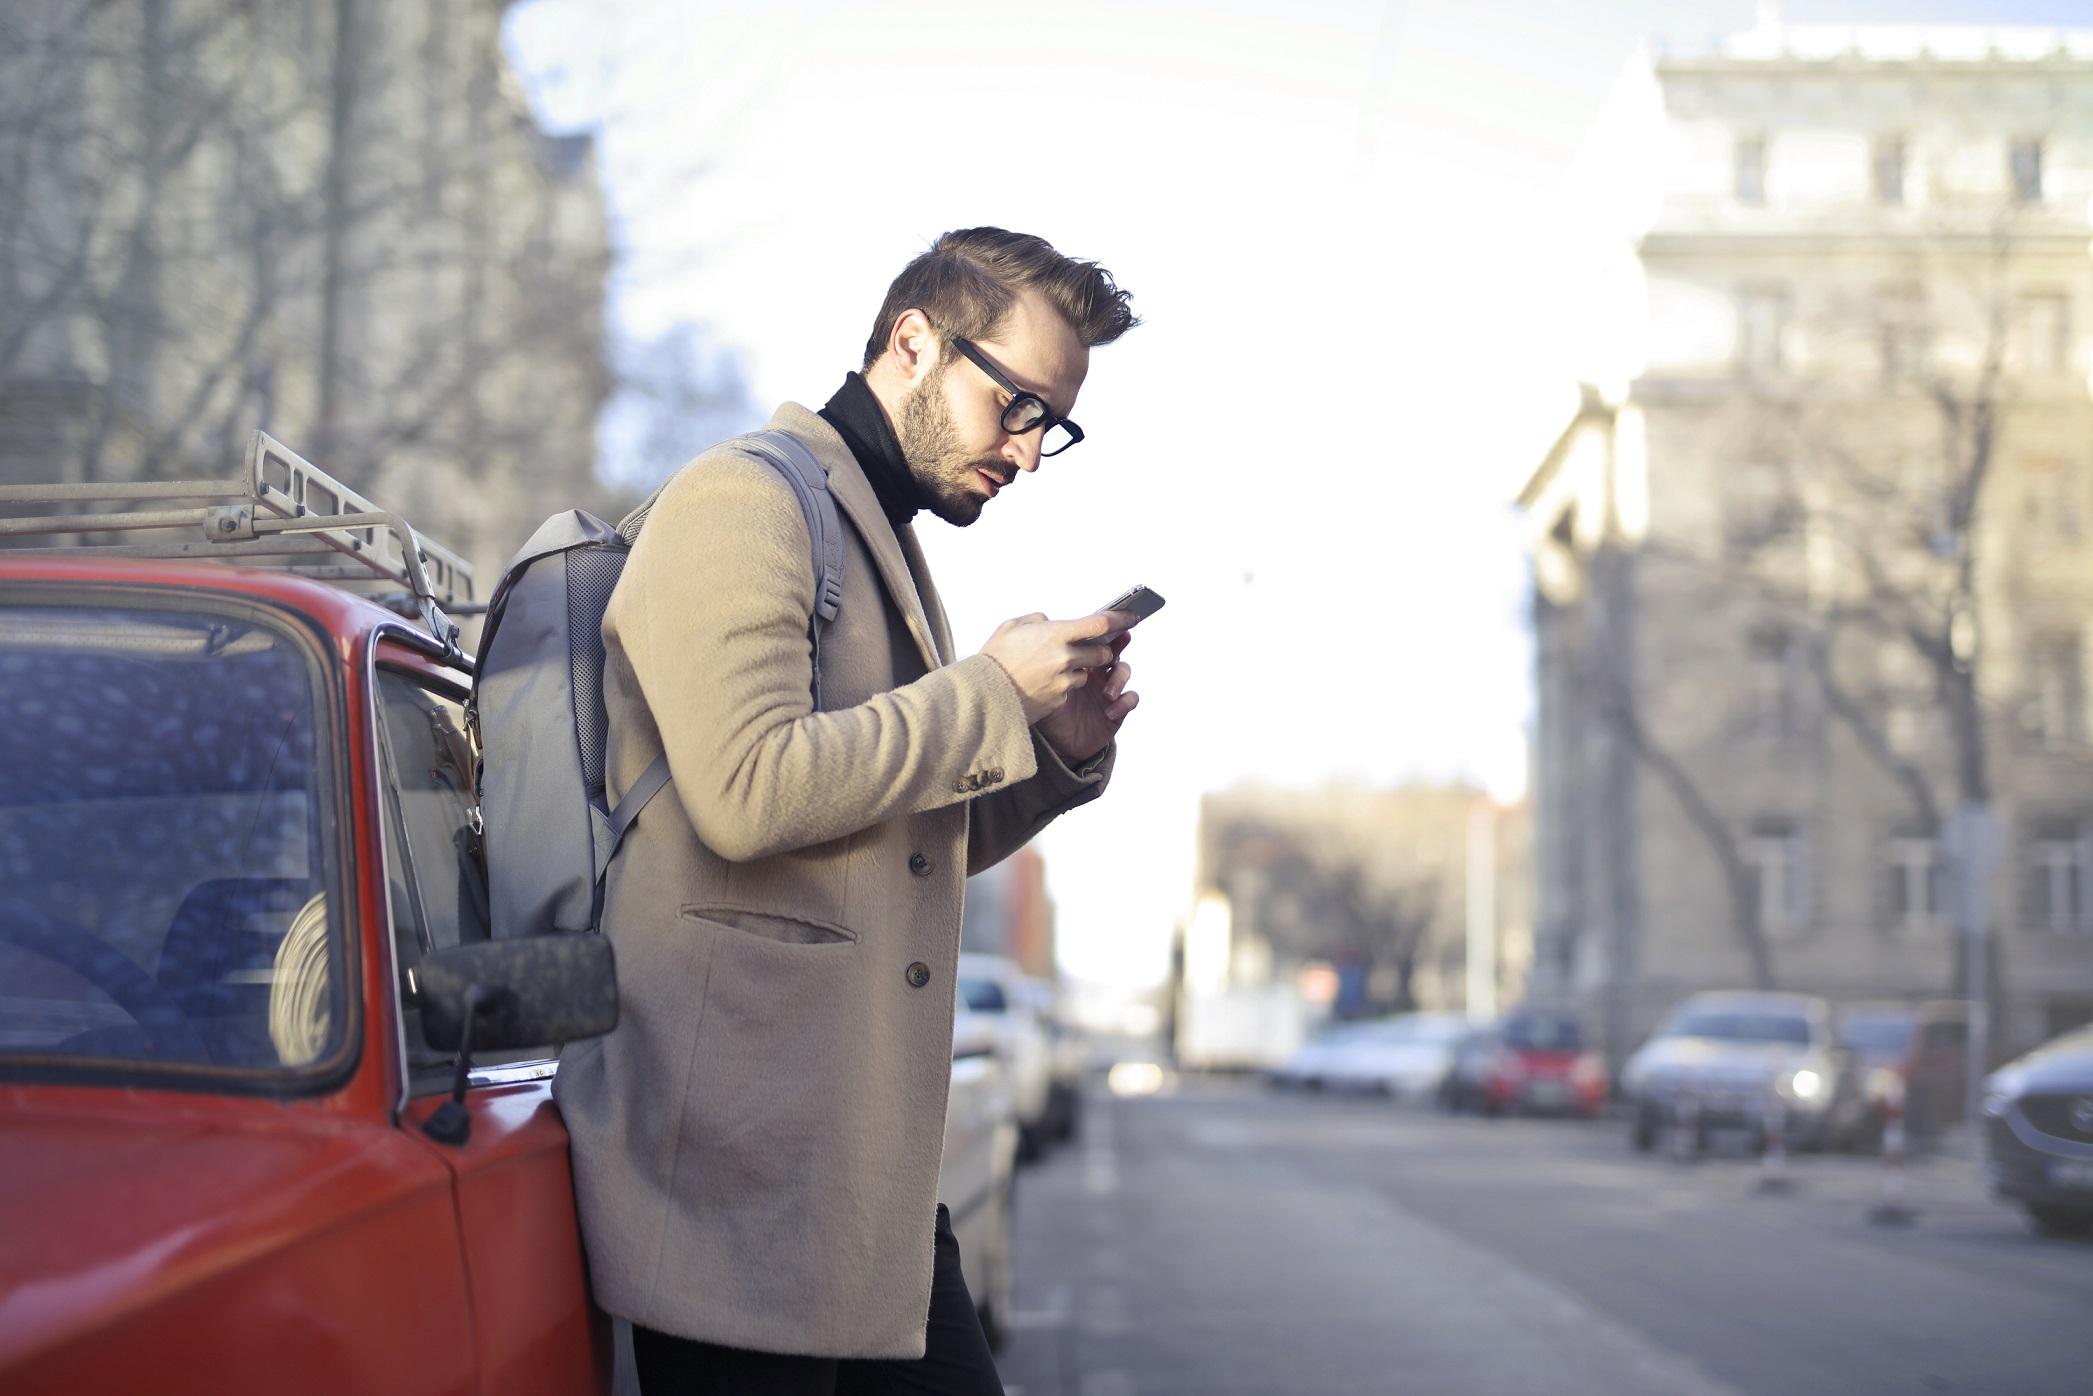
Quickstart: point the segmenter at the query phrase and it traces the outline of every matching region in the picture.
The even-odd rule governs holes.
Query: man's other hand
[[[1114,702],[1127,698],[1123,681],[1114,686],[1111,679],[1119,649],[1124,648],[1125,636],[1109,646],[1101,638],[1134,622],[1123,613],[1101,612],[1073,621],[1053,621],[1038,613],[1014,618],[1001,624],[980,651],[997,659],[1018,689],[1027,723],[1040,724],[1065,711],[1073,696],[1088,690],[1099,717]],[[1049,733],[1048,737],[1064,755],[1068,754]],[[1106,687],[1113,690],[1109,698],[1103,697]],[[1125,704],[1119,718],[1132,706]]]

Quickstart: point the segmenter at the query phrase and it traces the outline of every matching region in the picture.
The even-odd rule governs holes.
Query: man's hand
[[[1096,757],[1115,737],[1126,716],[1138,705],[1139,695],[1128,688],[1133,669],[1120,658],[1131,637],[1123,630],[1109,646],[1112,662],[1091,670],[1084,685],[1072,692],[1061,708],[1038,723],[1039,733],[1069,765],[1077,765]]]
[[[1027,723],[1036,724],[1061,710],[1073,693],[1084,687],[1094,669],[1112,664],[1115,652],[1100,639],[1131,619],[1121,614],[1102,612],[1074,621],[1052,621],[1037,613],[1008,620],[998,627],[980,652],[997,659],[1018,689]]]

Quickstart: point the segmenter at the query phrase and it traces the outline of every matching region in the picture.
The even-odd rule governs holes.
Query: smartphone
[[[1165,598],[1145,585],[1136,585],[1120,596],[1099,609],[1103,611],[1129,612],[1135,616],[1137,622],[1153,614],[1164,606]],[[1110,643],[1124,632],[1115,630],[1102,637],[1102,642]]]

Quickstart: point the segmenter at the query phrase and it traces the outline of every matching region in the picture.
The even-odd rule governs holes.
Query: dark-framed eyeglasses
[[[983,355],[973,343],[963,337],[951,336],[950,343],[1011,398],[1001,413],[1001,428],[1010,435],[1020,435],[1035,430],[1042,431],[1040,456],[1047,457],[1056,455],[1085,439],[1082,429],[1070,419],[1057,416],[1042,398],[1015,385]]]

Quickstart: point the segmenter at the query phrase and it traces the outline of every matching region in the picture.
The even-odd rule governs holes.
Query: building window
[[[1766,202],[1767,140],[1761,135],[1738,137],[1734,147],[1734,181],[1735,197],[1740,204],[1762,208]]]
[[[1754,634],[1750,646],[1748,693],[1750,703],[1749,726],[1754,737],[1784,742],[1800,735],[1803,729],[1803,688],[1805,661],[1802,644],[1792,635],[1775,629]]]
[[[2023,371],[2038,374],[2055,374],[2068,370],[2071,355],[2069,301],[2065,295],[2055,292],[2037,292],[2020,295],[2015,302],[2010,346],[2012,358]]]
[[[2081,933],[2093,930],[2093,822],[2050,821],[2037,826],[2030,842],[2029,908],[2033,929],[2055,933]]]
[[[2039,139],[2017,139],[2009,146],[2009,167],[2013,197],[2018,203],[2035,204],[2043,201],[2044,143]]]
[[[1940,925],[1945,909],[1944,865],[1938,842],[1934,838],[1912,835],[1900,835],[1890,838],[1886,850],[1888,908],[1892,927],[1906,933],[1920,933]]]
[[[1739,294],[1738,353],[1741,366],[1749,370],[1776,371],[1787,367],[1787,342],[1791,298],[1786,288],[1775,286],[1746,287]]]
[[[1876,202],[1883,205],[1897,206],[1904,204],[1907,159],[1905,138],[1900,135],[1878,137],[1873,146],[1871,166],[1873,194]]]
[[[2036,638],[2029,655],[2029,726],[2038,743],[2046,749],[2059,750],[2082,746],[2088,739],[2087,697],[2082,644],[2076,633],[2053,633]]]
[[[1792,936],[1808,923],[1807,859],[1803,835],[1790,820],[1761,820],[1744,843],[1744,858],[1752,880],[1761,930],[1771,939]]]

